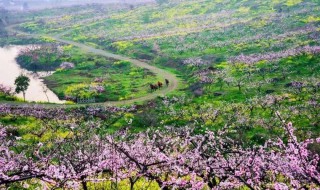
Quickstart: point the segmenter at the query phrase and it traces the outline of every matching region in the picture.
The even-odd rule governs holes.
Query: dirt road
[[[56,36],[45,35],[31,34],[20,31],[14,29],[15,25],[5,27],[9,32],[13,32],[18,34],[23,35],[29,36],[35,38],[46,37],[51,38],[59,42],[72,45],[80,48],[86,52],[89,52],[94,54],[103,56],[108,58],[112,58],[118,60],[128,61],[136,66],[147,69],[155,74],[160,77],[168,79],[170,82],[169,86],[148,94],[148,95],[141,97],[129,100],[113,101],[109,101],[101,103],[89,104],[92,105],[104,105],[102,106],[111,105],[117,105],[115,106],[132,104],[135,102],[140,102],[154,99],[159,96],[163,96],[177,89],[178,88],[179,80],[176,75],[170,72],[151,65],[145,62],[140,60],[134,59],[121,55],[114,54],[110,52],[103,50],[94,48],[84,44],[68,40],[62,39],[60,37]],[[64,104],[60,106],[65,106]]]

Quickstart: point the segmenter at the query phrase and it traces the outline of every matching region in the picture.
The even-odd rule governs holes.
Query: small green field
[[[150,92],[149,84],[165,80],[155,76],[154,74],[148,71],[131,65],[130,62],[118,61],[112,61],[99,58],[95,61],[94,57],[92,61],[83,62],[79,62],[75,68],[70,70],[60,70],[56,72],[51,76],[45,78],[45,81],[49,88],[53,90],[59,97],[72,96],[83,98],[88,98],[95,97],[100,102],[108,101],[127,100],[144,96]],[[90,87],[101,86],[105,89],[104,92],[98,93],[97,94],[90,92]]]

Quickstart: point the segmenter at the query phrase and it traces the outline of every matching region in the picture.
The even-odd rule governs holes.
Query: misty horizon
[[[72,6],[76,5],[95,4],[138,4],[145,3],[154,2],[154,0],[0,0],[0,8],[6,9],[9,10],[21,11],[28,10],[36,10],[49,8],[60,7]]]

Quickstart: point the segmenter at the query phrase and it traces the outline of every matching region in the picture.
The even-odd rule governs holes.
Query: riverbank
[[[27,75],[30,79],[30,83],[27,91],[26,92],[26,101],[42,102],[61,103],[65,102],[60,100],[51,90],[47,88],[43,81],[42,76],[36,75],[31,72],[21,68],[15,60],[20,50],[24,46],[7,46],[0,49],[0,55],[1,59],[0,68],[0,82],[5,85],[14,88],[14,81],[16,77],[23,73],[23,74]],[[16,96],[22,98],[22,94],[16,94]]]

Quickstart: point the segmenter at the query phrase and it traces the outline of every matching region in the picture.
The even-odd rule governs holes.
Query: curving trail
[[[121,105],[132,104],[135,102],[140,102],[154,99],[159,96],[167,94],[177,89],[178,88],[179,80],[176,75],[170,72],[148,64],[148,63],[135,59],[130,58],[125,56],[114,54],[110,52],[103,50],[94,48],[87,45],[72,41],[62,39],[57,36],[44,35],[32,34],[27,33],[14,29],[15,25],[11,25],[6,27],[7,31],[36,38],[45,37],[51,38],[59,42],[72,45],[78,47],[87,52],[118,60],[128,61],[136,66],[147,69],[154,73],[158,76],[168,79],[170,83],[168,87],[164,87],[156,92],[153,92],[145,96],[128,100],[114,101],[109,101],[101,103],[94,103],[89,105],[105,106],[110,105],[117,106]],[[63,105],[55,104],[55,106],[67,106]],[[87,105],[85,104],[79,104],[82,105]],[[11,103],[14,104],[16,103]]]

